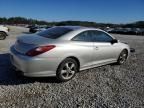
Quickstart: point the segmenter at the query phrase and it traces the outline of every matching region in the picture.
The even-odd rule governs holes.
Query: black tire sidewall
[[[0,40],[4,40],[6,38],[6,34],[4,32],[0,32],[1,35],[2,33],[2,37],[0,34]]]
[[[122,63],[120,61],[120,56],[124,53],[125,53],[127,58],[128,55],[126,50],[122,50],[117,61],[117,64],[120,65],[125,63],[126,62]]]
[[[76,72],[78,72],[78,64],[74,59],[70,58],[67,58],[63,61],[62,61],[58,67],[56,74],[57,79],[61,82],[65,82],[68,81],[74,77],[75,77]],[[61,75],[61,71],[63,67],[67,62],[71,62],[75,64],[76,67],[74,75],[69,79],[63,79],[63,77]]]

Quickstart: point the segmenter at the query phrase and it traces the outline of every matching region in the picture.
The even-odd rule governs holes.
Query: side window
[[[87,31],[85,31],[77,35],[73,38],[71,39],[74,41],[80,41],[87,42],[91,42],[92,38],[91,40],[91,36],[89,32]]]
[[[110,42],[114,39],[112,37],[105,33],[101,31],[93,31],[92,34],[92,38],[94,42]]]

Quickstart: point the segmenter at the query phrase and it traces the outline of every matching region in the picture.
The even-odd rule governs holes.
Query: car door
[[[80,62],[81,70],[87,68],[92,65],[93,65],[92,62],[93,62],[92,57],[94,49],[93,48],[93,44],[91,36],[88,31],[84,31],[82,32],[77,35],[72,39],[73,43],[73,47],[76,46],[76,52],[75,50],[76,55],[78,58]]]
[[[112,44],[111,41],[112,43],[113,38],[109,35],[106,33],[102,31],[96,30],[92,31],[91,30],[92,39],[94,43],[94,47],[93,60],[93,64],[96,65],[103,64],[115,61],[117,60],[117,56],[119,51],[118,52],[118,47],[117,43]]]

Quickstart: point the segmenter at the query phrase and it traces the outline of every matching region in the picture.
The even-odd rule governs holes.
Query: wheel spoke
[[[68,68],[69,70],[69,64],[67,63],[65,65],[67,70]]]
[[[76,66],[72,63],[70,67],[71,70]]]
[[[120,56],[120,60],[121,59],[124,57]]]
[[[62,70],[61,73],[62,74],[64,74],[68,72],[66,70]]]
[[[125,59],[126,59],[126,54],[123,54],[122,58]]]
[[[67,71],[66,76],[67,79],[69,77],[69,73]]]
[[[73,75],[75,72],[76,71],[73,71],[69,72]]]

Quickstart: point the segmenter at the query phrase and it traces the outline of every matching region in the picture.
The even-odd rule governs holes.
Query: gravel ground
[[[0,108],[46,108],[44,107],[51,108],[144,108],[144,46],[143,48],[144,42],[144,37],[140,36],[115,35],[114,36],[123,41],[128,43],[132,47],[136,49],[136,52],[131,54],[130,58],[126,64],[120,66],[118,65],[108,65],[104,66],[83,71],[78,73],[75,78],[74,78],[68,82],[62,83],[58,83],[55,78],[31,78],[21,77],[17,75],[12,66],[9,59],[9,48],[15,41],[17,36],[21,34],[28,33],[28,29],[23,28],[19,27],[11,27],[10,36],[8,36],[6,40],[0,40]]]

